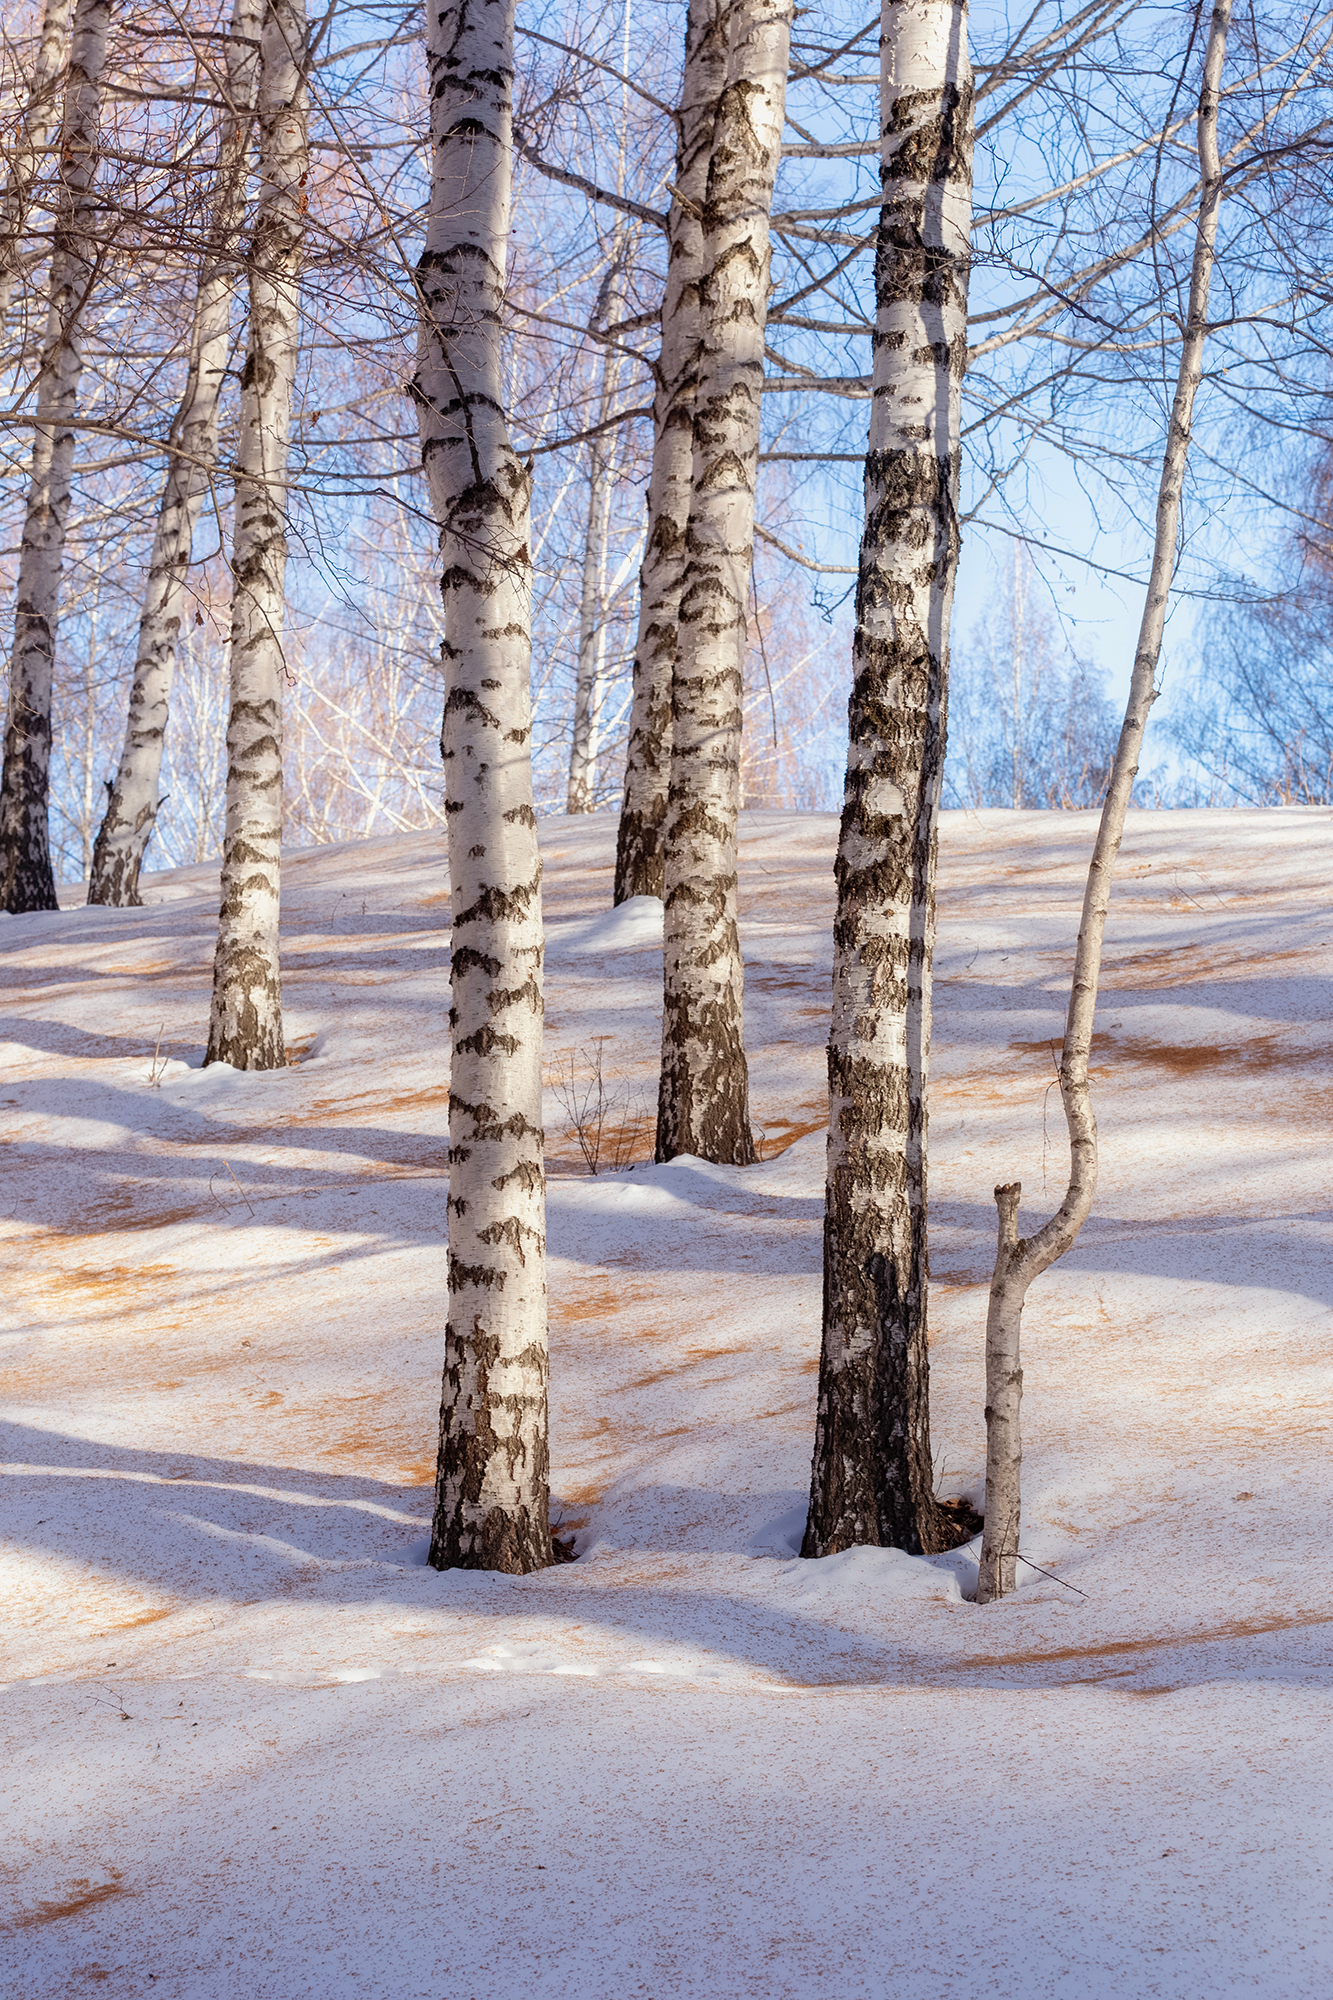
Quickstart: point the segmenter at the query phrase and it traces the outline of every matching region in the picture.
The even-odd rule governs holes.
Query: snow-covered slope
[[[607,818],[546,823],[553,1485],[581,1559],[527,1580],[435,1574],[424,1566],[442,1338],[448,913],[443,841],[419,836],[301,852],[285,862],[285,1000],[294,1067],[275,1077],[202,1070],[217,872],[150,877],[148,908],[0,919],[3,1178],[5,1903],[0,1915],[0,1989],[22,2000],[77,1993],[238,2000],[677,1996],[1325,1996],[1333,1986],[1327,1881],[1330,1627],[1322,1513],[1332,1380],[1329,811],[1132,814],[1113,911],[1094,1075],[1104,1163],[1096,1212],[1074,1255],[1035,1287],[1025,1325],[1025,1583],[1000,1607],[968,1602],[975,1563],[860,1550],[815,1566],[795,1560],[809,1467],[819,1330],[823,1077],[835,823],[825,816],[746,814],[741,885],[753,1104],[766,1158],[752,1171],[648,1163],[660,987],[660,919],[651,904],[608,915],[615,825]],[[933,1422],[942,1489],[980,1495],[983,1320],[997,1179],[1022,1178],[1029,1222],[1059,1199],[1066,1152],[1052,1064],[1092,822],[1086,814],[945,815],[933,1084]],[[599,1047],[612,1102],[595,1179],[569,1127]]]

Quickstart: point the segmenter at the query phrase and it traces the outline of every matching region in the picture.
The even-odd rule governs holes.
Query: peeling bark
[[[249,142],[256,96],[263,0],[235,0],[227,50],[228,108],[219,139],[215,208],[197,289],[185,390],[170,435],[171,457],[161,499],[147,578],[122,754],[93,850],[88,903],[137,907],[141,865],[160,804],[158,789],[176,653],[185,606],[185,587],[194,532],[216,461],[219,397],[228,359],[230,309],[237,281],[240,238],[244,220]]]
[[[530,474],[513,449],[505,417],[501,322],[510,221],[514,0],[458,0],[428,10],[427,49],[432,131],[431,202],[425,249],[418,267],[419,359],[414,388],[425,468],[441,535],[447,689],[442,732],[453,918],[448,1299],[435,1506],[429,1559],[432,1565],[525,1573],[550,1563],[544,1166],[541,1098],[543,944],[540,864],[532,799],[530,661]]]
[[[1183,486],[1207,328],[1207,310],[1223,187],[1217,132],[1220,91],[1232,0],[1214,0],[1201,86],[1197,130],[1201,190],[1187,315],[1159,488],[1153,557],[1125,715],[1088,873],[1074,964],[1060,1069],[1060,1088],[1070,1142],[1070,1179],[1061,1207],[1031,1238],[1018,1237],[1019,1183],[997,1186],[998,1245],[989,1298],[986,1341],[987,1457],[985,1519],[976,1601],[990,1603],[1015,1589],[1020,1526],[1021,1398],[1020,1336],[1023,1305],[1032,1282],[1073,1245],[1092,1207],[1098,1174],[1098,1139],[1088,1071],[1105,928],[1115,867],[1151,707],[1177,549]]]
[[[285,1065],[279,953],[284,585],[286,560],[286,486],[291,398],[298,360],[298,310],[308,167],[306,55],[307,31],[304,0],[266,0],[260,39],[257,109],[260,195],[248,262],[250,303],[247,355],[242,375],[232,568],[233,590],[230,648],[231,694],[221,900],[206,1064],[224,1060],[239,1069],[269,1070]]]
[[[770,281],[769,219],[783,126],[792,0],[733,0],[726,12],[728,67],[715,114],[704,208],[699,350],[692,439],[691,491],[678,610],[672,693],[672,739],[664,866],[664,1015],[656,1154],[660,1161],[685,1153],[743,1166],[754,1160],[743,1035],[743,971],[738,934],[736,849],[747,603],[752,563],[766,316]]]
[[[96,270],[98,227],[96,184],[103,74],[112,0],[78,0],[73,23],[61,129],[61,164],[45,335],[39,373],[29,494],[21,543],[0,796],[0,907],[14,913],[58,908],[50,856],[48,816],[54,652],[74,450],[74,420],[83,360],[83,313]]]
[[[617,904],[639,894],[664,895],[664,833],[670,780],[672,691],[678,613],[691,494],[694,406],[700,339],[700,286],[703,262],[703,211],[718,102],[726,83],[727,27],[724,0],[689,0],[674,186],[667,218],[668,262],[654,393],[654,445],[647,504],[647,529],[640,579],[639,619],[634,660],[625,788],[618,832],[614,900]]]
[[[886,1],[881,12],[881,206],[876,255],[876,322],[871,432],[865,472],[866,523],[860,552],[845,797],[836,863],[837,904],[828,1070],[830,1099],[824,1252],[823,1334],[809,1520],[801,1553],[812,1558],[862,1543],[931,1552],[950,1540],[934,1500],[929,1428],[926,1081],[928,1068],[938,811],[945,742],[948,629],[960,542],[957,514],[960,389],[966,358],[973,93],[962,0]]]
[[[73,0],[47,0],[29,92],[19,136],[10,157],[4,192],[0,200],[0,323],[7,315],[22,260],[22,248],[34,188],[57,115],[61,81],[69,45]]]

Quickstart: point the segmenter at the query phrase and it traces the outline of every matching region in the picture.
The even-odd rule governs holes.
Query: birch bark
[[[654,445],[647,505],[647,531],[642,566],[624,795],[618,831],[614,902],[640,894],[664,895],[664,833],[670,779],[672,690],[680,590],[683,576],[693,460],[693,418],[700,338],[700,287],[703,264],[703,211],[718,103],[726,82],[727,39],[724,0],[689,0],[675,174],[667,222],[668,261],[654,393]]]
[[[754,1159],[743,1035],[743,972],[737,923],[737,837],[744,664],[770,265],[769,220],[784,119],[792,0],[734,0],[727,9],[727,74],[715,115],[704,209],[699,354],[695,389],[690,500],[678,610],[672,693],[672,746],[664,857],[664,1017],[656,1153],[660,1161],[685,1153],[743,1166]]]
[[[122,754],[93,850],[88,904],[139,906],[139,874],[159,807],[158,786],[193,535],[216,461],[219,399],[229,351],[230,323],[248,179],[247,160],[255,106],[263,0],[235,0],[227,49],[227,107],[219,139],[214,217],[206,243],[196,297],[186,385],[169,440],[173,453],[164,483],[149,566]]]
[[[308,167],[306,52],[307,30],[304,0],[266,0],[260,37],[257,104],[260,192],[249,257],[250,306],[247,356],[242,375],[235,508],[225,822],[220,911],[206,1064],[224,1060],[239,1069],[270,1070],[285,1065],[279,954],[283,648],[286,494],[291,398],[299,352],[299,299]]]
[[[74,451],[74,420],[83,361],[83,315],[98,261],[96,184],[103,76],[112,0],[78,0],[71,33],[70,62],[62,110],[61,159],[46,327],[37,387],[36,418],[27,509],[21,542],[0,797],[0,907],[13,913],[58,908],[50,857],[48,815],[54,651]]]
[[[418,268],[420,339],[415,392],[425,468],[440,529],[447,685],[441,744],[446,780],[452,910],[449,1245],[447,1313],[436,1496],[429,1561],[435,1566],[529,1572],[552,1561],[548,1486],[545,1198],[542,1117],[543,948],[540,862],[532,797],[530,663],[530,474],[513,449],[505,416],[501,340],[510,218],[514,0],[435,0],[426,17],[433,167],[426,246]]]
[[[817,1557],[858,1543],[932,1551],[946,1533],[933,1497],[928,1405],[926,1104],[938,811],[945,741],[948,629],[959,549],[958,507],[960,386],[966,362],[973,95],[963,0],[885,0],[881,15],[881,210],[876,257],[876,323],[871,430],[865,473],[866,520],[859,562],[845,799],[837,851],[822,1351],[809,1518],[802,1554]]]
[[[57,114],[60,83],[69,44],[73,0],[47,0],[21,131],[10,158],[4,193],[0,200],[0,324],[7,315],[22,260],[22,247],[33,191]]]
[[[1177,548],[1183,487],[1207,327],[1207,310],[1223,186],[1218,140],[1220,86],[1231,13],[1231,0],[1214,0],[1201,85],[1197,129],[1201,192],[1188,305],[1158,496],[1153,557],[1124,720],[1088,873],[1073,971],[1060,1070],[1060,1087],[1070,1141],[1070,1180],[1060,1208],[1031,1238],[1018,1237],[1019,1183],[997,1186],[998,1246],[989,1299],[986,1340],[987,1459],[985,1517],[977,1602],[994,1601],[1014,1590],[1021,1514],[1020,1343],[1022,1310],[1031,1283],[1071,1247],[1092,1208],[1098,1172],[1098,1138],[1088,1072],[1104,934],[1115,867],[1152,702]]]

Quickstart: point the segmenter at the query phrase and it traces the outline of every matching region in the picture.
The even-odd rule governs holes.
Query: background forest
[[[1027,19],[985,4],[971,18],[978,91],[970,365],[963,389],[964,569],[955,635],[947,804],[1078,807],[1101,796],[1128,647],[1105,629],[1105,578],[1131,600],[1148,541],[1157,448],[1188,251],[1193,175],[1183,15],[1149,5],[1043,6]],[[307,240],[291,462],[284,758],[286,840],[298,845],[441,823],[439,621],[436,544],[410,402],[427,167],[420,18],[412,7],[356,4],[314,20]],[[540,810],[607,808],[621,795],[651,433],[652,375],[682,24],[678,0],[623,0],[608,7],[529,4],[520,10],[515,211],[506,313],[513,433],[534,466],[534,776]],[[1227,304],[1212,335],[1190,476],[1166,701],[1137,796],[1142,804],[1329,798],[1327,290],[1323,223],[1328,31],[1322,18],[1279,6],[1237,17],[1224,118],[1228,182],[1218,266]],[[157,505],[187,365],[195,277],[217,172],[226,12],[214,5],[116,7],[110,26],[54,693],[51,834],[57,879],[85,876],[116,763]],[[761,485],[745,705],[744,799],[751,804],[833,807],[840,801],[851,609],[869,384],[871,234],[876,198],[874,22],[838,4],[797,20],[775,212]],[[217,455],[194,547],[150,869],[218,852],[224,783],[231,507],[245,301],[236,286]],[[35,7],[6,12],[0,99],[10,171],[0,488],[0,580],[11,603],[28,471],[60,160],[48,141],[19,200],[14,195],[43,25]]]

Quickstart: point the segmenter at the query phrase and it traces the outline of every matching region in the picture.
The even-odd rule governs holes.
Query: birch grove
[[[1196,126],[1201,190],[1187,308],[1159,487],[1153,555],[1124,721],[1089,867],[1071,982],[1059,1076],[1070,1145],[1070,1178],[1057,1213],[1028,1238],[1018,1236],[1020,1183],[997,1186],[998,1242],[986,1323],[986,1498],[977,1597],[982,1604],[1004,1597],[1015,1589],[1021,1521],[1021,1322],[1025,1299],[1033,1281],[1071,1248],[1093,1207],[1098,1173],[1098,1133],[1091,1098],[1089,1065],[1104,937],[1115,868],[1151,708],[1178,548],[1184,483],[1208,326],[1207,316],[1224,182],[1218,139],[1220,88],[1231,15],[1231,0],[1215,0],[1211,15]]]
[[[83,314],[102,245],[99,240],[96,191],[104,64],[112,10],[109,0],[78,0],[74,15],[60,135],[60,183],[27,503],[19,565],[0,796],[0,906],[13,913],[58,908],[50,855],[48,812],[52,693],[57,624],[75,442],[74,419],[83,364]]]
[[[745,647],[753,550],[766,313],[770,276],[769,217],[782,136],[791,13],[790,0],[734,0],[726,14],[728,66],[714,118],[704,206],[699,345],[693,416],[691,490],[678,604],[672,687],[671,770],[664,838],[664,1015],[656,1149],[659,1161],[686,1153],[741,1166],[754,1160],[743,1027],[743,975],[737,911],[737,829]]]
[[[866,517],[858,580],[846,789],[836,864],[823,1328],[810,1512],[802,1553],[815,1557],[861,1543],[930,1551],[940,1546],[943,1532],[935,1502],[929,1427],[926,1086],[929,1050],[935,878],[947,691],[949,622],[959,553],[959,395],[966,359],[973,98],[965,6],[948,0],[908,6],[886,0],[881,17],[882,200],[877,254],[874,400],[865,473]]]
[[[437,1479],[430,1556],[433,1566],[529,1572],[552,1561],[548,1487],[545,1199],[542,1117],[543,946],[540,866],[530,770],[530,475],[513,449],[505,419],[501,330],[510,221],[514,0],[470,0],[429,13],[427,53],[432,150],[430,212],[418,275],[421,333],[415,392],[424,465],[440,530],[447,681],[441,748],[446,774],[452,913],[448,1295]]]
[[[219,921],[206,1063],[224,1061],[239,1069],[273,1069],[285,1065],[279,954],[284,589],[286,566],[286,486],[292,392],[298,363],[298,307],[309,157],[307,128],[306,21],[303,0],[266,0],[260,36],[257,96],[259,202],[249,254],[249,322],[242,390],[233,547],[226,808]]]
[[[217,449],[219,402],[230,349],[230,313],[237,282],[237,258],[245,212],[251,127],[255,108],[263,11],[262,0],[235,0],[225,54],[225,112],[218,143],[214,218],[205,243],[195,302],[186,386],[172,430],[172,446],[150,558],[131,685],[124,746],[94,847],[87,902],[126,906],[139,905],[139,874],[159,808],[159,782],[177,647],[186,607],[186,576],[199,514],[212,485]],[[264,620],[272,616],[271,603],[261,610]]]

